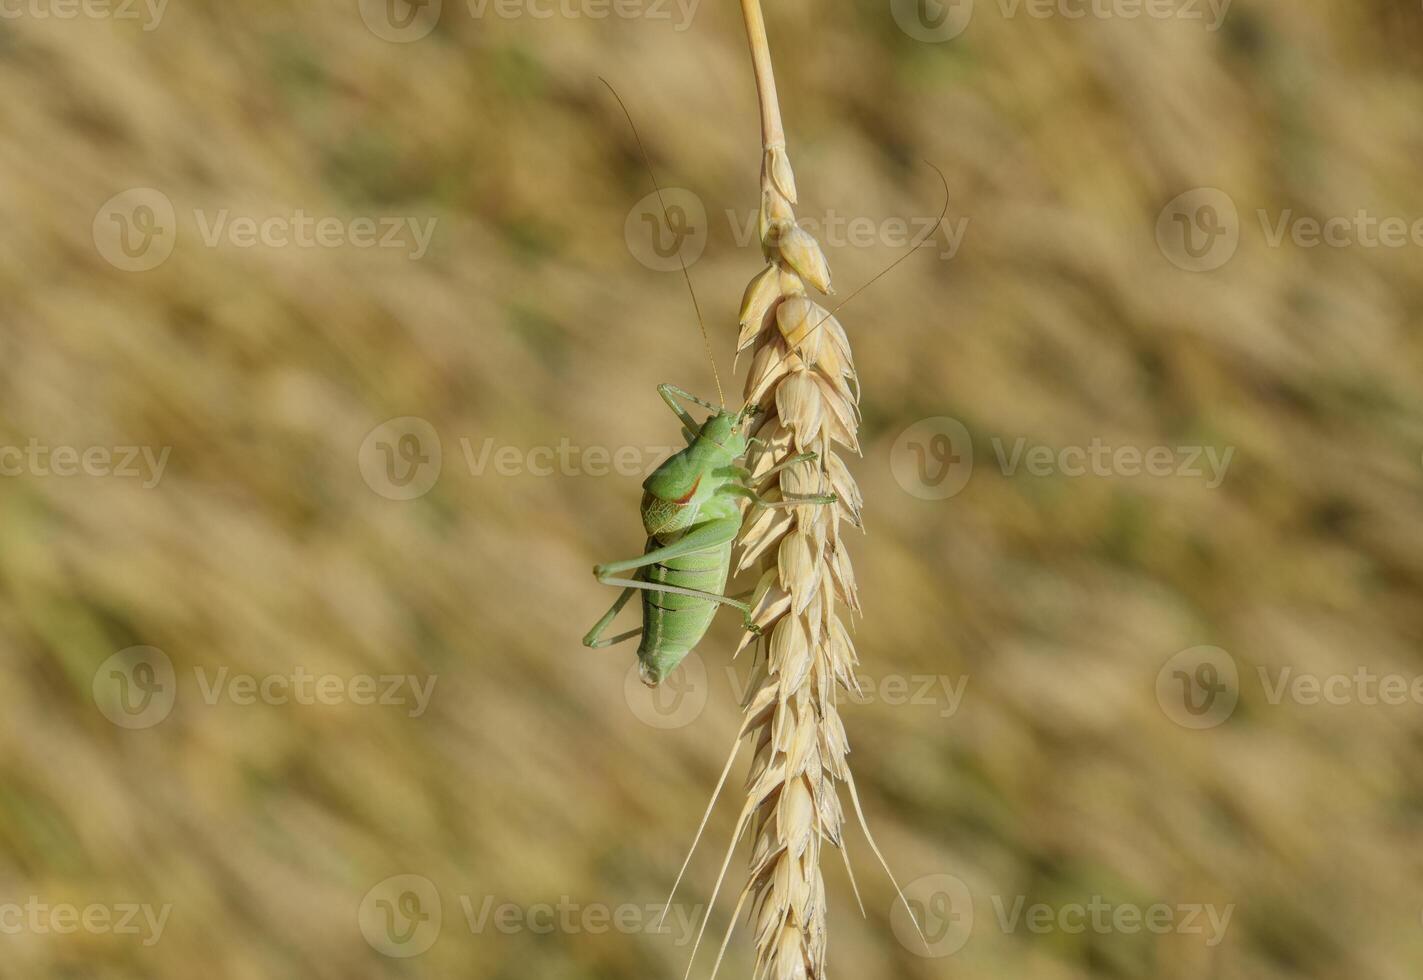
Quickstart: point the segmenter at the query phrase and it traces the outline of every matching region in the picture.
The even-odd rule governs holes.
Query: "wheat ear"
[[[758,495],[780,505],[753,512],[742,534],[739,571],[760,563],[762,571],[751,605],[760,634],[747,633],[740,648],[756,645],[741,734],[754,748],[746,795],[731,845],[749,832],[752,842],[749,875],[726,935],[748,901],[756,951],[754,979],[813,980],[826,976],[826,899],[819,859],[824,842],[844,851],[838,783],[846,783],[862,827],[864,819],[847,762],[848,745],[836,704],[837,687],[858,693],[856,652],[841,612],[859,612],[856,582],[841,530],[861,524],[862,495],[839,453],[859,451],[859,386],[847,336],[837,319],[808,296],[807,285],[823,294],[832,292],[828,265],[819,243],[795,221],[796,186],[786,147],[760,0],[741,0],[760,102],[763,148],[759,229],[767,266],[749,285],[742,302],[737,352],[753,351],[745,395],[762,413],[750,465]],[[831,496],[835,502],[795,504],[793,500]]]

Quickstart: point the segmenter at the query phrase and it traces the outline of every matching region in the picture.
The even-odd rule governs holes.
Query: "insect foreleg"
[[[814,452],[807,452],[786,459],[759,475],[755,474],[748,468],[744,466],[736,465],[720,468],[715,471],[715,475],[734,479],[743,484],[749,486],[754,482],[766,478],[784,470],[793,465],[818,459],[818,454]]]
[[[735,480],[742,483],[748,483],[754,478],[752,473],[748,468],[738,465],[730,465],[732,466],[720,467],[713,471],[713,475],[716,476]]]
[[[755,508],[767,508],[790,507],[808,505],[823,505],[837,503],[839,498],[835,494],[821,495],[792,495],[776,501],[767,501],[753,490],[739,484],[726,484],[719,489],[718,493],[745,497],[753,502]]]
[[[763,479],[782,471],[794,465],[804,462],[814,461],[819,458],[818,453],[812,452],[808,452],[789,457],[754,479]],[[749,479],[743,482],[750,483]]]
[[[623,591],[604,616],[596,623],[583,640],[584,645],[591,648],[603,648],[614,645],[639,636],[642,632],[641,627],[607,640],[600,639],[602,634],[635,593],[635,589],[628,587]]]

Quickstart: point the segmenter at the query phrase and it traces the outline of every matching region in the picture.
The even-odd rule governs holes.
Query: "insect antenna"
[[[912,244],[898,257],[882,270],[857,288],[825,315],[810,329],[796,346],[800,347],[817,331],[837,313],[872,285],[927,244],[929,240],[941,227],[949,206],[949,189],[946,178],[940,169],[928,160],[924,162],[940,177],[945,196],[940,215],[934,224],[919,240]],[[784,354],[778,356],[769,367],[773,369],[781,363],[795,349],[790,349]],[[743,413],[752,405],[749,399],[742,409]]]
[[[654,169],[631,114],[622,98],[605,78],[598,76],[600,81],[608,88],[619,105],[628,121],[644,163],[654,186],[664,221],[670,230],[672,225]],[[680,267],[694,306],[707,357],[711,365],[720,405],[725,409],[725,399],[710,340],[685,260],[679,247],[677,253]]]

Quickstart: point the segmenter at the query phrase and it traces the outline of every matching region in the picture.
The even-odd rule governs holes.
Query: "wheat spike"
[[[761,241],[768,265],[750,283],[742,303],[737,352],[752,351],[745,398],[763,412],[756,434],[762,442],[747,458],[759,496],[777,505],[752,515],[741,535],[741,569],[760,561],[762,572],[752,605],[761,634],[748,634],[742,645],[757,644],[740,738],[753,746],[746,800],[731,844],[748,831],[752,846],[748,879],[732,919],[747,902],[756,951],[754,979],[818,980],[826,975],[827,924],[825,890],[819,862],[823,842],[843,850],[843,814],[837,788],[844,782],[863,821],[846,758],[848,749],[836,705],[836,686],[854,690],[855,651],[842,615],[860,608],[842,529],[861,526],[861,495],[839,453],[858,452],[859,384],[845,331],[833,315],[811,299],[808,291],[831,292],[830,269],[819,243],[795,221],[796,185],[786,146],[759,0],[741,0],[757,81],[762,120]],[[833,504],[796,502],[831,495]]]

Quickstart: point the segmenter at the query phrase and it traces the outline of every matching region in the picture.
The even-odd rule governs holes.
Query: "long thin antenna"
[[[677,257],[693,303],[707,356],[712,369],[720,403],[725,409],[725,398],[709,337],[691,279],[679,244]],[[628,108],[611,84],[603,76],[598,76],[600,81],[607,87],[620,106],[631,128],[641,155],[655,188],[664,221],[670,230],[672,225],[661,190],[647,152]]]
[[[944,203],[937,221],[919,240],[907,248],[905,252],[874,276],[856,289],[831,310],[808,331],[797,346],[802,345],[831,318],[865,290],[927,244],[929,240],[941,227],[949,206],[949,189],[946,178],[940,169],[928,160],[923,161],[938,174],[944,187],[945,197]],[[771,368],[777,367],[793,350],[789,350],[781,355],[771,364]],[[743,407],[743,412],[751,404],[749,400]]]

